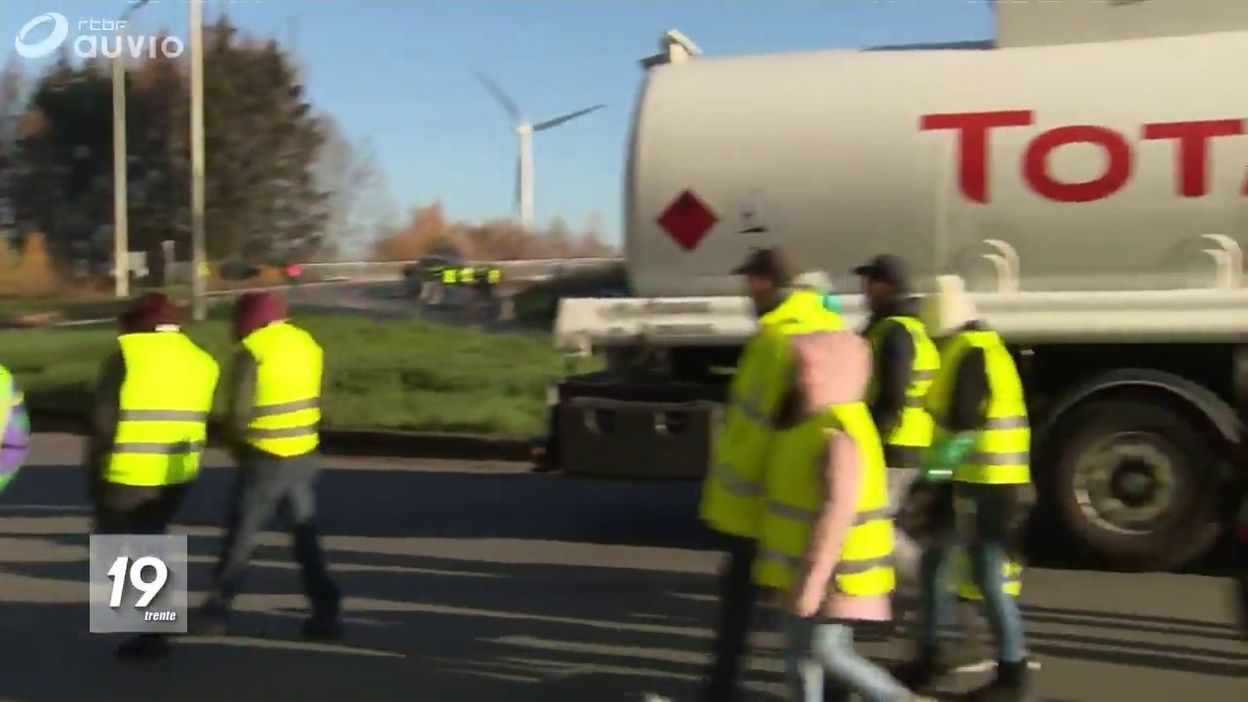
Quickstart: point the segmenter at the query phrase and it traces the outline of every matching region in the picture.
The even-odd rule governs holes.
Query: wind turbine
[[[519,210],[522,226],[526,229],[532,229],[534,216],[534,203],[532,138],[534,133],[550,129],[606,106],[601,104],[571,112],[533,124],[525,117],[516,103],[497,83],[479,71],[477,76],[487,90],[500,104],[512,120],[518,143],[518,155],[516,167],[515,194],[515,205]]]

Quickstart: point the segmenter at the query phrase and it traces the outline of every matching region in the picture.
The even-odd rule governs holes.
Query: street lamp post
[[[128,181],[126,131],[125,72],[122,51],[125,41],[126,20],[137,10],[152,0],[138,0],[125,10],[119,18],[116,31],[117,54],[112,61],[113,143],[114,189],[114,262],[115,296],[120,299],[129,296],[129,269],[128,262],[129,252],[128,229]]]
[[[115,286],[115,295],[118,299],[128,297],[128,211],[126,135],[126,107],[124,91],[125,71],[120,50],[112,62],[113,144],[114,188],[114,259],[113,271]],[[124,41],[124,24],[119,22],[116,34],[119,47]],[[123,18],[130,13],[128,9]]]
[[[205,208],[205,163],[203,98],[203,33],[202,0],[190,0],[190,41],[191,64],[190,70],[191,106],[191,146],[192,180],[191,184],[192,286],[192,305],[193,319],[201,321],[206,317],[205,292],[206,283],[204,230]]]

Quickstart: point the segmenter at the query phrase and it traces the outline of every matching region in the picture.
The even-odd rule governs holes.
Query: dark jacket
[[[86,454],[84,458],[89,488],[93,497],[96,489],[101,482],[106,460],[114,440],[120,412],[120,392],[126,376],[126,367],[122,352],[118,351],[111,355],[103,362],[97,380],[91,411],[89,433],[86,445]]]
[[[981,428],[986,420],[986,401],[989,395],[989,386],[984,353],[981,349],[972,347],[961,356],[954,380],[950,405],[948,413],[944,420],[944,428],[953,432],[971,431]],[[977,321],[965,326],[964,331],[977,331],[987,329]]]
[[[875,393],[868,407],[882,437],[886,437],[898,423],[906,402],[906,392],[912,378],[914,360],[916,355],[915,344],[908,330],[902,324],[886,321],[889,316],[915,316],[914,303],[908,300],[899,302],[895,307],[872,315],[862,333],[864,337],[869,337],[881,323],[887,325],[880,340],[873,348],[873,374]]]

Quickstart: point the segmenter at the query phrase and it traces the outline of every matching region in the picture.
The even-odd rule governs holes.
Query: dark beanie
[[[118,320],[120,332],[126,334],[154,332],[160,326],[180,325],[181,311],[175,303],[164,294],[151,293],[140,297],[121,313]]]
[[[289,316],[286,304],[282,298],[270,292],[253,292],[242,295],[237,302],[234,309],[234,323],[235,333],[238,339],[244,339],[255,331],[275,322],[284,320]]]

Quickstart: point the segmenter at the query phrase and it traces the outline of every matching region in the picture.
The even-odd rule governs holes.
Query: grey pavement
[[[85,533],[90,526],[76,438],[40,434],[29,465],[0,499],[0,701],[121,700],[394,700],[641,701],[649,693],[693,701],[709,642],[717,555],[693,517],[697,485],[594,482],[528,473],[520,466],[400,460],[331,460],[321,487],[323,529],[331,561],[346,593],[347,639],[335,645],[305,643],[296,634],[304,606],[283,533],[268,533],[257,555],[235,636],[216,639],[179,638],[173,656],[157,663],[120,663],[111,656],[116,637],[87,634]],[[1033,649],[1039,661],[1036,701],[1216,702],[1248,699],[1248,651],[1232,625],[1228,580],[1197,575],[1119,574],[1034,568],[1028,571],[1023,597]],[[214,454],[176,522],[191,537],[193,604],[202,597],[220,534],[231,471],[225,457]],[[780,700],[778,640],[762,618],[748,676],[754,700]],[[878,642],[864,647],[882,660],[901,656],[901,643]],[[987,672],[960,674],[948,693],[983,681]]]

